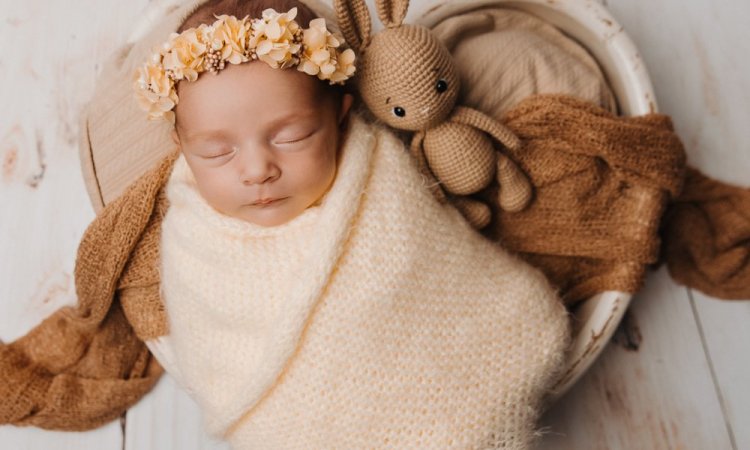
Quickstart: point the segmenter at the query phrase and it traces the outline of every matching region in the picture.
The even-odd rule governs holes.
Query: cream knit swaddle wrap
[[[162,287],[171,332],[158,347],[154,340],[148,343],[165,362],[165,366],[201,405],[208,432],[227,439],[235,449],[358,449],[362,448],[431,449],[526,448],[531,440],[541,397],[559,367],[568,337],[568,315],[542,274],[473,231],[457,211],[434,200],[402,144],[389,130],[364,122],[356,113],[351,119],[336,180],[320,204],[279,227],[266,228],[221,215],[201,199],[185,162],[179,159],[168,185],[170,206],[162,226]]]

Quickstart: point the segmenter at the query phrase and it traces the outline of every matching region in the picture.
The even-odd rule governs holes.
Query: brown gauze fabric
[[[503,212],[494,204],[493,213],[496,218],[484,234],[519,254],[530,263],[540,268],[559,289],[564,301],[570,306],[601,291],[612,290],[634,293],[642,286],[648,267],[666,262],[671,275],[678,283],[701,290],[711,296],[727,299],[750,299],[750,190],[717,182],[686,166],[685,151],[668,115],[652,114],[636,117],[617,117],[590,103],[566,96],[539,95],[526,100],[502,116],[502,121],[524,141],[522,148],[509,152],[531,179],[536,198],[526,210],[516,213]],[[488,202],[496,202],[495,188],[481,196]]]
[[[718,184],[686,170],[684,151],[667,116],[655,114],[633,118],[620,118],[590,103],[569,97],[547,95],[528,98],[506,114],[503,121],[524,141],[523,149],[512,155],[534,181],[536,198],[530,208],[520,213],[503,213],[485,232],[507,248],[518,252],[546,272],[569,302],[603,290],[637,291],[647,266],[659,260],[659,222],[670,199],[676,199],[668,211],[666,257],[676,279],[714,295],[723,293],[742,298],[750,297],[748,192]],[[117,418],[151,389],[164,371],[142,341],[168,333],[166,316],[159,294],[158,262],[161,221],[168,207],[163,190],[177,155],[174,151],[128,187],[121,197],[106,205],[84,233],[76,259],[75,277],[78,305],[58,310],[25,336],[9,344],[0,344],[0,423],[64,430],[88,430]],[[684,179],[687,188],[678,198]]]
[[[725,184],[709,178],[692,168],[688,168],[684,188],[677,201],[671,204],[663,220],[664,224],[662,232],[663,246],[663,256],[672,277],[677,282],[702,291],[714,297],[725,299],[750,299],[750,189]]]
[[[76,305],[59,309],[23,337],[9,344],[0,344],[0,424],[31,425],[48,429],[80,431],[96,428],[117,418],[151,389],[164,372],[142,340],[167,333],[166,318],[158,290],[159,283],[158,268],[160,225],[168,204],[163,189],[177,154],[173,153],[127,188],[123,194],[104,208],[85,231],[77,252],[74,277],[78,301]]]
[[[668,116],[656,114],[628,118],[616,116],[588,102],[562,96],[540,95],[521,103],[503,116],[502,121],[522,139],[524,145],[517,151],[508,151],[530,178],[535,191],[535,197],[528,209],[515,213],[507,213],[493,207],[496,219],[486,233],[542,270],[559,289],[566,303],[571,304],[606,290],[634,292],[641,286],[647,266],[658,261],[660,244],[658,233],[660,219],[669,200],[677,197],[682,187],[685,168],[685,152]],[[489,202],[496,195],[488,195]]]

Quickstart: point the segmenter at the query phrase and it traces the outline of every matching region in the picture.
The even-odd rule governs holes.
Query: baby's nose
[[[278,177],[280,170],[273,157],[270,151],[261,147],[246,148],[239,152],[240,176],[242,182],[247,185],[256,184],[260,184],[272,181]]]

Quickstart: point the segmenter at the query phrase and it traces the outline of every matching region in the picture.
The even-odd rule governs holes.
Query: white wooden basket
[[[431,7],[415,21],[420,24],[431,27],[448,17],[481,7],[493,5],[517,9],[530,13],[551,23],[585,47],[599,63],[616,97],[620,114],[633,116],[656,112],[657,108],[652,86],[647,72],[638,52],[630,38],[603,5],[593,0],[450,0],[439,2],[429,2]],[[554,388],[549,400],[553,401],[567,391],[593,363],[612,336],[631,300],[631,294],[607,290],[580,303],[573,312],[573,343],[567,356],[566,368]],[[81,142],[80,155],[85,180],[94,208],[98,211],[103,207],[101,181],[97,176],[97,165],[105,165],[107,161],[96,163],[90,140],[84,138]],[[142,37],[165,15],[183,2],[179,0],[156,0],[146,10],[127,42],[134,43]],[[83,126],[89,125],[84,116]]]

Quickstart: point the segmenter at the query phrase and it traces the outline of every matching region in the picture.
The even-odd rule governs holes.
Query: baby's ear
[[[177,146],[177,147],[181,148],[181,145],[178,133],[177,132],[176,128],[173,128],[171,133],[171,137],[173,141]]]
[[[339,126],[342,126],[351,108],[353,101],[353,97],[350,93],[346,93],[342,96],[341,103],[339,110],[338,120]]]
[[[363,0],[335,0],[335,9],[339,23],[339,27],[346,40],[348,45],[358,53],[361,53],[369,44],[371,33],[371,20],[368,8]]]

